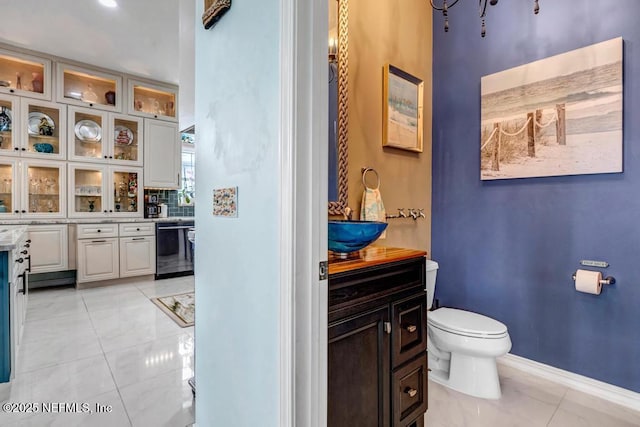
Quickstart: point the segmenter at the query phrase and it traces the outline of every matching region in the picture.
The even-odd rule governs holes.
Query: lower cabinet
[[[427,374],[426,301],[424,275],[425,268],[424,257],[419,257],[330,275],[329,280],[328,377],[328,409],[327,418],[329,427],[355,426],[402,427],[420,427],[424,425],[423,417],[427,409]]]
[[[143,237],[121,237],[119,242],[120,248],[120,277],[127,277],[151,274],[155,273],[155,236],[145,236]]]
[[[145,223],[126,223],[78,224],[77,229],[77,283],[99,281],[154,274],[156,265],[155,260],[155,228],[151,222]]]
[[[68,226],[65,224],[59,225],[34,225],[28,227],[28,237],[30,241],[31,251],[31,273],[42,273],[62,271],[68,270]]]
[[[119,249],[118,238],[106,238],[104,239],[82,239],[78,241],[77,270],[77,279],[78,283],[85,282],[114,279],[119,278]]]

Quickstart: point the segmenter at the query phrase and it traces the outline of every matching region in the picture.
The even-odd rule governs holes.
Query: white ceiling
[[[99,4],[97,0],[2,0],[1,5],[0,41],[26,48],[130,73],[173,83],[179,83],[179,11],[178,2],[187,0],[118,0],[119,7],[110,9]]]

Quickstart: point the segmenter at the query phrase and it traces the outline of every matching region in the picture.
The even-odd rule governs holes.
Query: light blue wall
[[[212,29],[204,30],[200,20],[204,1],[196,0],[196,125],[198,140],[196,151],[197,189],[195,215],[197,230],[195,277],[196,285],[196,362],[197,388],[196,421],[198,426],[277,427],[279,380],[278,338],[279,302],[278,210],[279,178],[278,149],[279,114],[279,2],[275,0],[235,0],[231,9]],[[212,217],[212,189],[239,186],[238,218]]]
[[[442,304],[468,309],[494,317],[507,324],[513,343],[512,353],[547,364],[640,392],[640,316],[640,225],[640,83],[640,46],[640,1],[561,0],[540,2],[541,14],[534,18],[531,1],[502,1],[488,12],[486,40],[480,37],[480,25],[475,2],[462,2],[449,12],[451,31],[443,33],[441,14],[434,15],[433,182],[433,258],[440,262],[436,294]],[[481,182],[479,176],[480,78],[485,75],[620,36],[624,38],[624,173]],[[604,272],[615,276],[619,283],[596,296],[575,292],[571,278],[581,259],[607,260],[612,266]]]

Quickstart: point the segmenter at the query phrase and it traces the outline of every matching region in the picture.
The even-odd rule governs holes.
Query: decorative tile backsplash
[[[168,190],[146,189],[144,192],[145,196],[155,194],[158,198],[158,203],[166,203],[168,207],[168,217],[177,217],[194,216],[194,206],[178,206],[178,190]]]

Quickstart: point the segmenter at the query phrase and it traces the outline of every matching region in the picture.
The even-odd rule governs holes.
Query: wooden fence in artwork
[[[493,140],[492,155],[492,163],[491,170],[496,171],[500,171],[500,166],[501,144],[503,136],[514,137],[526,133],[527,149],[528,157],[536,157],[536,144],[541,139],[540,134],[542,130],[548,127],[555,122],[556,128],[556,142],[560,145],[566,145],[566,108],[565,104],[557,104],[554,115],[547,123],[543,124],[541,122],[543,111],[542,109],[538,109],[533,112],[527,113],[527,119],[524,125],[516,132],[507,132],[502,122],[495,122],[491,133],[481,147],[481,153]]]

